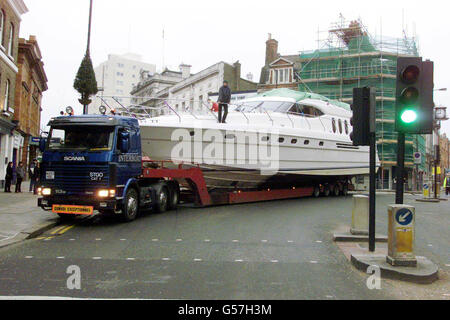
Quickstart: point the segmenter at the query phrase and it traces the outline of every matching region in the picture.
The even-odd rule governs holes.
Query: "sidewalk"
[[[23,240],[29,238],[33,237],[54,226],[58,223],[58,217],[51,213],[44,211],[37,207],[37,196],[32,193],[28,192],[29,188],[29,181],[22,183],[22,193],[5,193],[0,189],[0,248]],[[11,186],[13,192],[16,186]]]

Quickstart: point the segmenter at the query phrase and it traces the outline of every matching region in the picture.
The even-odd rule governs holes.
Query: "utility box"
[[[369,197],[365,195],[353,195],[352,221],[351,226],[350,233],[354,235],[368,235],[369,221]]]
[[[388,209],[388,251],[387,262],[393,266],[398,266],[417,267],[417,262],[414,252],[415,226],[415,208],[408,205],[390,205]]]

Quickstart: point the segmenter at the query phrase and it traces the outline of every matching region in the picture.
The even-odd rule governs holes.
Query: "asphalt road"
[[[315,199],[311,198],[208,208],[204,209],[184,208],[163,214],[146,213],[134,222],[125,224],[109,218],[97,217],[62,225],[48,232],[42,237],[0,250],[0,296],[17,296],[105,298],[188,299],[394,299],[399,297],[390,285],[378,290],[369,290],[366,285],[367,275],[354,269],[332,240],[332,231],[350,224],[352,199],[340,197]],[[450,238],[449,227],[450,203],[432,204],[421,204],[413,202],[417,209],[417,254],[427,256],[447,272],[450,266]],[[393,195],[381,195],[377,202],[377,232],[386,234],[387,204],[393,203]],[[74,264],[81,270],[81,290],[68,290],[66,269]],[[40,210],[33,209],[37,215]]]

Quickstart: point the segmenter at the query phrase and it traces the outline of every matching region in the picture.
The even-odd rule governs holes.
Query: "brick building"
[[[447,172],[450,176],[450,140],[445,133],[440,136],[440,141],[439,139],[440,145],[440,163],[442,175],[443,175],[441,181],[443,181],[443,177],[446,173]]]
[[[42,56],[35,36],[30,36],[28,40],[20,38],[18,45],[19,51],[17,60],[19,71],[16,78],[15,105],[14,119],[17,124],[16,132],[17,130],[23,138],[24,143],[20,151],[20,160],[28,166],[36,156],[36,145],[29,144],[32,137],[39,137],[40,131],[40,120],[42,93],[48,89],[47,84],[47,77],[44,70],[44,64],[42,61]]]
[[[21,15],[25,14],[28,10],[25,4],[22,0],[0,0],[0,185],[3,186],[7,162],[12,161],[16,166],[20,157],[20,149],[23,145],[23,138],[15,129],[17,125],[14,120],[15,106],[15,95],[16,77],[19,70],[17,64],[19,35]]]

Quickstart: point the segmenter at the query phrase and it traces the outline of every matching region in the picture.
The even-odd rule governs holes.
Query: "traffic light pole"
[[[375,217],[376,195],[376,133],[371,131],[370,136],[370,178],[369,195],[370,193],[369,202],[369,251],[374,253],[375,249],[375,227],[376,221]]]
[[[403,204],[404,194],[404,169],[405,147],[405,134],[401,132],[398,132],[398,139],[397,160],[396,189],[396,204]]]

